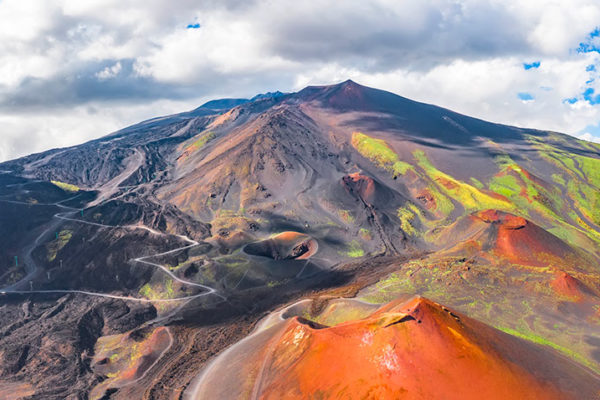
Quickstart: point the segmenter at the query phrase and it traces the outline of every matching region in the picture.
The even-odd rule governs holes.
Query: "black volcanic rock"
[[[0,164],[0,385],[31,383],[35,399],[86,398],[95,387],[110,398],[166,398],[180,392],[212,357],[255,328],[258,317],[296,298],[323,296],[322,306],[334,296],[351,297],[370,290],[376,300],[397,289],[426,291],[457,303],[448,305],[477,311],[484,303],[488,323],[516,329],[512,323],[524,322],[536,334],[560,320],[578,331],[572,349],[558,328],[551,338],[575,353],[595,357],[582,335],[592,335],[597,318],[593,312],[600,290],[597,267],[600,256],[597,239],[600,223],[593,208],[599,188],[593,172],[600,164],[600,148],[565,135],[494,124],[348,81],[333,85],[308,87],[296,93],[271,92],[248,99],[215,99],[189,112],[154,118],[81,145],[39,153]],[[167,326],[171,340],[168,350],[136,354],[150,370],[124,363],[119,354],[99,360],[109,373],[95,372],[89,365],[101,337],[119,334],[136,338],[140,350],[154,328]],[[539,228],[540,237],[560,236],[569,257],[561,257],[513,232],[480,230],[472,216],[486,209],[509,212]],[[590,289],[577,300],[553,295],[544,279],[557,267]],[[530,248],[531,257],[511,258],[519,248]],[[538,306],[535,313],[523,317],[524,304]]]

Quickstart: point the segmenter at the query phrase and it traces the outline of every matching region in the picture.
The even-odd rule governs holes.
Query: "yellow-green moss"
[[[349,257],[354,258],[356,258],[364,256],[364,252],[359,242],[355,240],[351,241],[348,246],[348,250],[345,254]]]
[[[554,165],[567,175],[567,180],[562,177],[557,179],[557,174],[553,175],[554,180],[562,178],[567,187],[566,194],[573,202],[577,210],[592,223],[600,226],[600,159],[580,155],[565,151],[550,144],[533,137],[528,138],[538,150],[541,157],[546,161]],[[597,242],[600,240],[600,235],[575,213],[569,213],[573,220],[574,228],[580,230],[591,239]],[[571,230],[568,240],[573,243],[576,233]],[[563,192],[559,193],[555,198],[562,199]],[[559,216],[554,217],[566,224]]]
[[[68,230],[61,230],[59,233],[57,238],[50,242],[46,245],[47,249],[47,258],[50,262],[54,261],[59,251],[71,240],[72,236],[72,231]]]
[[[400,227],[407,235],[411,236],[415,236],[417,232],[415,228],[414,223],[415,218],[420,215],[420,211],[415,205],[411,203],[407,203],[406,207],[402,207],[397,210],[397,215],[400,221]]]
[[[210,140],[214,139],[216,135],[215,134],[215,133],[210,131],[203,134],[194,141],[188,148],[190,150],[195,151],[200,149],[206,145]]]
[[[372,240],[372,236],[370,230],[365,228],[361,228],[359,231],[360,234],[363,239],[368,240]]]
[[[436,183],[440,190],[456,201],[462,204],[466,210],[471,211],[493,208],[491,209],[509,210],[513,209],[513,205],[506,201],[499,199],[493,197],[464,182],[458,180],[436,168],[429,160],[423,151],[417,149],[413,154],[418,164],[432,180]]]
[[[374,138],[359,132],[353,132],[351,141],[353,146],[361,155],[374,163],[380,168],[385,169],[392,173],[395,176],[403,175],[413,167],[409,164],[400,160],[398,155],[392,150],[384,140]]]
[[[478,189],[483,189],[484,187],[483,183],[477,179],[473,177],[470,177],[470,180],[473,185],[474,186]]]
[[[65,191],[69,192],[74,193],[78,192],[80,189],[78,186],[60,181],[52,180],[51,183]]]
[[[575,361],[580,363],[592,369],[597,372],[600,372],[600,367],[596,364],[579,354],[563,346],[557,344],[540,336],[536,335],[532,333],[525,333],[518,331],[514,329],[503,327],[497,327],[497,329],[509,334],[541,345],[550,347],[564,354]]]
[[[169,299],[174,297],[173,279],[167,278],[163,284],[153,285],[147,283],[140,288],[139,294],[148,299],[152,300]]]
[[[338,213],[341,218],[347,223],[352,223],[356,220],[355,219],[350,212],[351,211],[345,210],[338,210]]]

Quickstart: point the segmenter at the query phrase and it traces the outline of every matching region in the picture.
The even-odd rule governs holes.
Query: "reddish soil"
[[[585,287],[580,281],[569,274],[563,271],[556,272],[555,279],[551,283],[552,287],[558,294],[575,299],[577,301],[582,301],[584,297],[585,293]]]
[[[295,259],[300,260],[309,258],[315,254],[318,248],[318,244],[316,240],[305,234],[292,231],[287,231],[281,233],[266,240],[250,244],[245,247],[245,252],[249,254],[267,257],[275,260],[284,259]]]
[[[487,237],[494,241],[490,245],[495,254],[507,259],[513,263],[537,266],[546,266],[552,263],[560,265],[568,259],[573,259],[577,257],[577,253],[567,244],[557,237],[523,218],[507,213],[495,210],[485,210],[470,216],[474,222],[481,221],[491,226],[485,228],[492,234]]]
[[[424,207],[430,210],[435,208],[437,207],[435,199],[430,190],[425,188],[417,192],[414,197],[421,202]]]
[[[271,354],[266,361],[259,389],[263,399],[296,398],[397,399],[566,399],[571,397],[551,383],[552,376],[533,376],[532,367],[541,361],[538,353],[529,349],[531,345],[425,299],[417,298],[405,303],[393,302],[383,307],[366,319],[344,323],[333,327],[324,327],[295,316],[289,321],[282,335],[277,337]]]
[[[346,176],[341,180],[346,190],[350,192],[354,192],[367,203],[372,204],[375,202],[375,183],[373,179],[369,177],[362,175],[358,173],[354,173]]]

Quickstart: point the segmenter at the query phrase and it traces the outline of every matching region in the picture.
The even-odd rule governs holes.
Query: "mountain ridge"
[[[123,398],[165,398],[189,385],[222,351],[259,326],[278,318],[278,309],[308,296],[314,302],[298,316],[329,327],[357,319],[373,307],[419,294],[505,332],[545,346],[544,351],[570,358],[578,367],[599,373],[597,352],[600,294],[600,146],[561,134],[513,127],[484,121],[349,81],[333,85],[308,87],[295,93],[269,93],[254,100],[226,99],[209,102],[192,111],[148,120],[81,145],[44,152],[0,164],[1,231],[5,240],[0,242],[0,299],[7,300],[0,313],[10,327],[0,335],[0,358],[10,367],[0,374],[0,382],[29,382],[40,397],[63,398],[68,395]],[[62,343],[69,343],[69,354],[52,368],[45,368],[45,355],[29,352],[30,343]],[[77,386],[60,385],[50,394],[51,383],[72,372],[82,358],[90,365]],[[62,335],[61,309],[68,310],[69,335]],[[138,342],[140,355],[125,349]],[[132,304],[131,312],[112,312]]]

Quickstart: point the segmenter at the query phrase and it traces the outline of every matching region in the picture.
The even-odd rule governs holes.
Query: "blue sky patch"
[[[534,100],[534,96],[532,94],[525,92],[519,92],[518,95],[517,95],[520,100],[525,101],[532,101]]]
[[[579,100],[575,97],[571,98],[565,99],[564,98],[563,103],[574,104]]]
[[[586,66],[586,71],[589,72],[597,71],[596,70],[596,66],[593,64]]]
[[[540,61],[535,61],[531,63],[523,63],[523,66],[525,70],[536,69],[540,67],[541,63]]]
[[[600,27],[598,27],[588,35],[585,42],[581,42],[576,50],[579,53],[585,53],[596,52],[600,53],[600,45],[597,40],[593,40],[600,37]]]
[[[595,91],[593,88],[589,88],[585,90],[582,97],[592,105],[595,105],[600,103],[600,95],[596,94],[595,95]]]
[[[600,124],[596,124],[598,125],[589,125],[585,128],[579,133],[583,133],[587,132],[593,135],[593,136],[600,137]]]
[[[194,23],[196,24],[189,24],[187,25],[187,29],[198,29],[202,26],[198,23]]]

